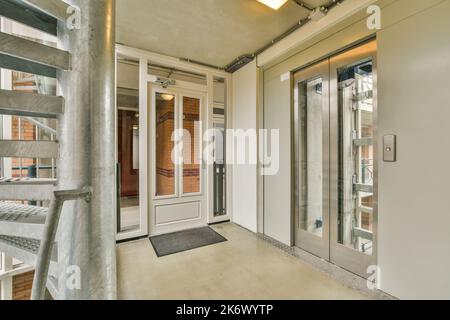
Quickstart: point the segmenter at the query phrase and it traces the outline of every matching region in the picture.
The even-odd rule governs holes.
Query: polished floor
[[[347,287],[320,271],[260,239],[248,231],[233,224],[225,224],[212,227],[230,241],[161,258],[157,257],[148,239],[119,244],[117,248],[118,258],[118,286],[120,299],[149,299],[154,300],[167,299],[229,300],[234,299],[244,300],[257,299],[308,299],[368,299],[363,293]]]

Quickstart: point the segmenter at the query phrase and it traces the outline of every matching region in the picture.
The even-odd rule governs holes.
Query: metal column
[[[81,29],[68,31],[61,21],[58,30],[58,36],[65,49],[70,50],[73,59],[71,72],[60,72],[58,76],[66,101],[66,112],[60,119],[59,135],[61,143],[60,158],[58,166],[59,189],[81,188],[87,185],[92,186],[92,201],[88,204],[82,201],[67,204],[64,208],[61,221],[60,238],[58,251],[62,267],[58,285],[61,299],[116,299],[115,212],[116,201],[115,186],[115,137],[114,133],[115,113],[115,65],[114,61],[115,41],[115,0],[69,0],[70,4],[78,6],[81,10]],[[81,271],[81,288],[77,288],[77,270]]]

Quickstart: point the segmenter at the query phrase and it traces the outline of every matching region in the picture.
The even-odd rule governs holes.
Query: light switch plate
[[[287,72],[283,74],[280,77],[280,81],[283,82],[290,80],[290,76],[291,76],[290,72]]]
[[[397,160],[397,139],[396,135],[385,135],[383,138],[383,161],[386,162],[396,162]]]

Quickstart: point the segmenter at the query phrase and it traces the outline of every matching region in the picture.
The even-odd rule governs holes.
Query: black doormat
[[[203,228],[192,229],[178,232],[150,237],[150,241],[158,257],[161,257],[194,249],[219,243],[227,241],[228,240],[209,227],[201,227]]]

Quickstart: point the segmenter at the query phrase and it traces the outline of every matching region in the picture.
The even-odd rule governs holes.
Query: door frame
[[[206,87],[202,90],[201,86],[194,86],[197,90],[176,85],[165,88],[150,81],[148,83],[149,111],[148,117],[150,132],[149,176],[150,185],[149,190],[150,197],[149,226],[149,233],[151,236],[204,226],[208,224],[207,203],[209,191],[207,187],[209,173],[208,167],[204,164],[206,160],[202,159],[200,166],[201,181],[199,193],[185,194],[183,190],[182,164],[175,165],[175,189],[173,195],[161,196],[155,196],[154,193],[156,189],[156,128],[154,115],[156,111],[156,93],[162,93],[173,94],[175,97],[175,128],[181,128],[183,119],[183,97],[190,97],[200,99],[200,118],[202,123],[201,134],[200,150],[203,150],[203,135],[208,126],[203,124],[207,123]],[[200,202],[200,217],[188,220],[171,222],[158,225],[156,222],[156,209],[161,206],[195,203],[193,202]]]
[[[225,104],[226,112],[226,129],[233,129],[233,121],[232,76],[233,75],[222,70],[185,61],[175,58],[148,51],[127,46],[120,44],[116,44],[116,67],[117,65],[117,55],[120,54],[135,59],[139,62],[139,82],[137,85],[139,89],[139,106],[142,123],[140,123],[141,134],[140,137],[140,164],[141,168],[140,179],[140,212],[141,226],[138,232],[117,233],[116,240],[121,241],[147,236],[149,235],[149,227],[150,201],[148,196],[150,184],[149,181],[148,163],[150,155],[148,143],[149,139],[148,116],[148,82],[154,81],[154,76],[150,75],[148,68],[149,62],[189,72],[200,74],[206,76],[208,126],[212,127],[212,122],[214,103],[214,78],[221,78],[225,80],[226,86]],[[232,165],[226,164],[227,196],[226,202],[227,216],[214,217],[213,206],[213,191],[209,192],[207,203],[208,223],[216,223],[226,221],[233,220],[233,214],[231,208],[233,208],[233,196],[232,192],[233,178],[233,169]],[[209,175],[207,185],[208,190],[213,190],[213,165],[210,165],[208,169]],[[227,150],[229,150],[230,141],[227,141]],[[117,72],[116,74],[116,85],[117,83]]]
[[[139,98],[139,164],[139,229],[116,233],[116,240],[121,241],[148,236],[148,198],[147,194],[148,178],[148,167],[147,163],[148,159],[148,137],[147,108],[147,92],[142,92],[142,85],[138,84]],[[115,119],[115,155],[116,163],[118,163],[118,113],[117,100],[116,98]],[[117,71],[118,60],[118,54],[127,54],[124,51],[116,48],[115,59],[115,65]],[[139,82],[142,83],[142,75],[143,71],[142,64],[142,59],[140,59],[139,74]],[[115,95],[117,98],[117,72],[116,73]],[[116,207],[116,215],[118,215],[117,219],[120,219],[119,210],[121,209]],[[119,173],[116,169],[116,184]],[[118,190],[117,184],[114,189]],[[117,230],[117,225],[115,229]]]

